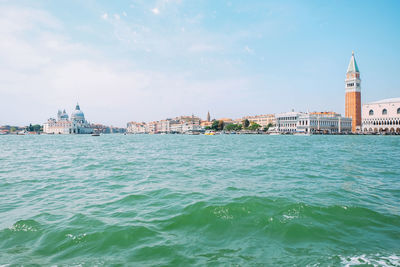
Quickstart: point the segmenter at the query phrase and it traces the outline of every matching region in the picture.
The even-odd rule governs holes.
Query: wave
[[[324,263],[328,265],[351,265],[355,263],[362,264],[395,266],[398,262],[398,242],[400,235],[400,216],[381,213],[364,207],[335,205],[327,206],[312,205],[300,202],[294,202],[284,198],[273,198],[254,196],[246,196],[230,199],[216,198],[212,200],[194,201],[174,211],[169,211],[170,215],[156,220],[151,216],[146,220],[138,220],[135,213],[125,213],[122,207],[152,200],[149,196],[132,194],[99,206],[87,214],[79,213],[61,217],[46,213],[36,215],[34,219],[20,220],[9,227],[0,231],[0,250],[5,251],[0,257],[0,264],[4,259],[11,258],[13,263],[18,263],[17,250],[24,259],[33,259],[38,256],[48,258],[50,263],[64,263],[68,265],[83,261],[90,265],[96,262],[103,266],[118,262],[119,258],[142,264],[181,265],[234,264],[311,265],[315,263]],[[157,190],[158,201],[179,199],[183,195],[165,190]],[[123,214],[118,214],[118,206]],[[104,211],[99,216],[99,209]]]

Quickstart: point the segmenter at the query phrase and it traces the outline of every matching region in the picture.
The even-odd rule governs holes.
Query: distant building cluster
[[[352,119],[343,117],[339,114],[332,112],[313,112],[309,113],[295,112],[290,112],[286,113],[281,113],[276,115],[276,128],[277,132],[282,133],[303,133],[307,134],[324,133],[350,133],[352,130]]]
[[[65,110],[63,111],[59,110],[57,114],[57,119],[51,117],[43,126],[43,132],[49,134],[89,134],[93,133],[93,129],[90,124],[90,123],[86,121],[84,114],[80,109],[79,103],[77,104],[75,109],[71,115],[71,120]]]
[[[353,52],[347,71],[345,83],[345,90],[346,94],[345,103],[345,116],[352,118],[352,132],[367,133],[395,133],[400,134],[400,98],[396,98],[386,99],[361,105],[361,85],[360,72]]]
[[[64,108],[64,111],[59,110],[57,114],[57,118],[50,118],[47,122],[43,124],[43,133],[50,134],[81,134],[104,133],[125,133],[126,129],[117,127],[107,126],[100,124],[93,124],[88,122],[85,118],[84,114],[81,110],[79,104],[77,104],[74,111],[72,113],[70,118]]]
[[[24,131],[26,127],[13,126],[7,125],[3,125],[5,126],[0,126],[0,135],[12,134],[16,134],[20,133]]]
[[[117,133],[124,133],[126,132],[126,128],[116,127],[103,125],[101,124],[91,124],[92,129],[93,127],[93,132],[96,133],[102,133],[106,134]]]
[[[274,114],[268,114],[264,115],[248,116],[243,117],[242,120],[242,121],[247,119],[249,122],[253,122],[258,124],[262,127],[265,127],[269,125],[275,125],[276,123],[276,119]]]
[[[199,117],[191,116],[182,116],[171,119],[151,122],[147,123],[143,122],[129,122],[127,125],[127,133],[138,134],[159,134],[164,133],[187,134],[203,132],[211,127],[214,121],[222,122],[225,127],[230,124],[242,125],[247,119],[249,124],[254,123],[259,126],[258,131],[269,127],[270,131],[274,131],[278,133],[303,133],[307,134],[324,133],[328,133],[333,134],[338,133],[350,133],[352,129],[352,119],[343,117],[339,114],[334,112],[313,112],[309,113],[297,112],[287,112],[289,113],[270,114],[251,116],[247,116],[237,119],[225,118],[221,118],[211,121],[202,121]],[[242,131],[247,131],[243,127]]]
[[[173,119],[168,119],[146,123],[144,122],[131,122],[127,123],[127,133],[138,134],[159,134],[164,133],[175,134],[173,133],[181,134],[185,134],[198,133],[202,132],[203,128],[201,125],[201,119],[193,115],[191,116],[183,116],[177,117]]]

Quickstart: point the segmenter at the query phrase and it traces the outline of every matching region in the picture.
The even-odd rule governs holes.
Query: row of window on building
[[[385,121],[379,120],[368,120],[364,121],[364,124],[373,125],[400,125],[400,121],[396,120],[383,120]]]
[[[383,109],[382,111],[382,115],[387,115],[387,109]],[[372,116],[374,115],[374,111],[372,109],[369,111],[369,115]],[[400,114],[400,108],[397,109],[397,114]]]
[[[347,87],[353,87],[355,84],[356,83],[347,83]],[[359,82],[358,84],[357,82],[357,86],[360,86]]]

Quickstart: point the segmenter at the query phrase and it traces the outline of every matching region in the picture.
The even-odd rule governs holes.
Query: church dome
[[[84,118],[84,114],[80,109],[79,104],[77,104],[75,110],[72,112],[71,117],[72,120],[82,121],[86,120]]]
[[[64,108],[64,111],[61,113],[60,118],[64,120],[68,120],[68,118],[69,118],[67,113],[66,112]]]

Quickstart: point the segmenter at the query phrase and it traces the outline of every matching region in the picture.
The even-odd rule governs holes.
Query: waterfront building
[[[352,52],[352,56],[349,63],[346,76],[345,85],[345,117],[352,118],[352,131],[355,132],[361,130],[361,84],[360,73],[355,59],[354,52]]]
[[[126,132],[126,128],[122,128],[118,127],[108,126],[100,124],[91,124],[91,128],[92,127],[94,132],[97,133],[102,133],[106,134],[115,133],[124,133]]]
[[[299,120],[299,117],[306,113],[296,112],[288,112],[284,113],[276,114],[276,130],[281,133],[295,133],[297,130],[297,124]]]
[[[363,132],[371,133],[374,132],[400,133],[400,98],[391,98],[365,104],[363,104],[362,109],[362,128]]]
[[[145,123],[134,122],[132,121],[127,123],[127,133],[136,134],[142,134],[146,133],[146,127]]]
[[[147,134],[170,133],[181,133],[179,134],[198,132],[202,130],[201,123],[201,119],[193,115],[191,116],[183,116],[177,117],[173,119],[167,119],[159,121],[155,121],[147,123],[129,122],[127,124],[127,133],[138,134],[149,133]]]
[[[70,121],[68,115],[65,110],[62,113],[60,109],[57,114],[57,119],[51,118],[43,125],[43,132],[49,134],[89,134],[93,133],[93,129],[89,122],[86,121],[84,114],[80,109],[79,103],[77,104],[75,110],[72,112]]]
[[[314,112],[310,113],[296,112],[288,112],[286,113],[281,113],[276,115],[276,130],[281,133],[303,133],[307,134],[320,133],[348,133],[352,131],[352,119],[343,117],[339,114],[332,112]]]
[[[265,127],[269,125],[269,124],[274,125],[276,124],[275,114],[266,114],[265,115],[247,116],[243,117],[242,120],[242,121],[247,119],[248,120],[251,122],[257,123],[263,127]]]
[[[218,121],[223,121],[224,123],[224,125],[231,124],[235,122],[230,118],[219,118]]]
[[[170,125],[171,119],[164,119],[166,120],[162,120],[158,122],[158,125],[159,133],[169,133],[170,131]]]
[[[212,125],[212,121],[201,121],[200,126],[203,128],[207,127],[211,127]]]
[[[145,128],[146,133],[153,134],[158,133],[158,123],[157,121],[153,121],[153,122],[146,123]]]

